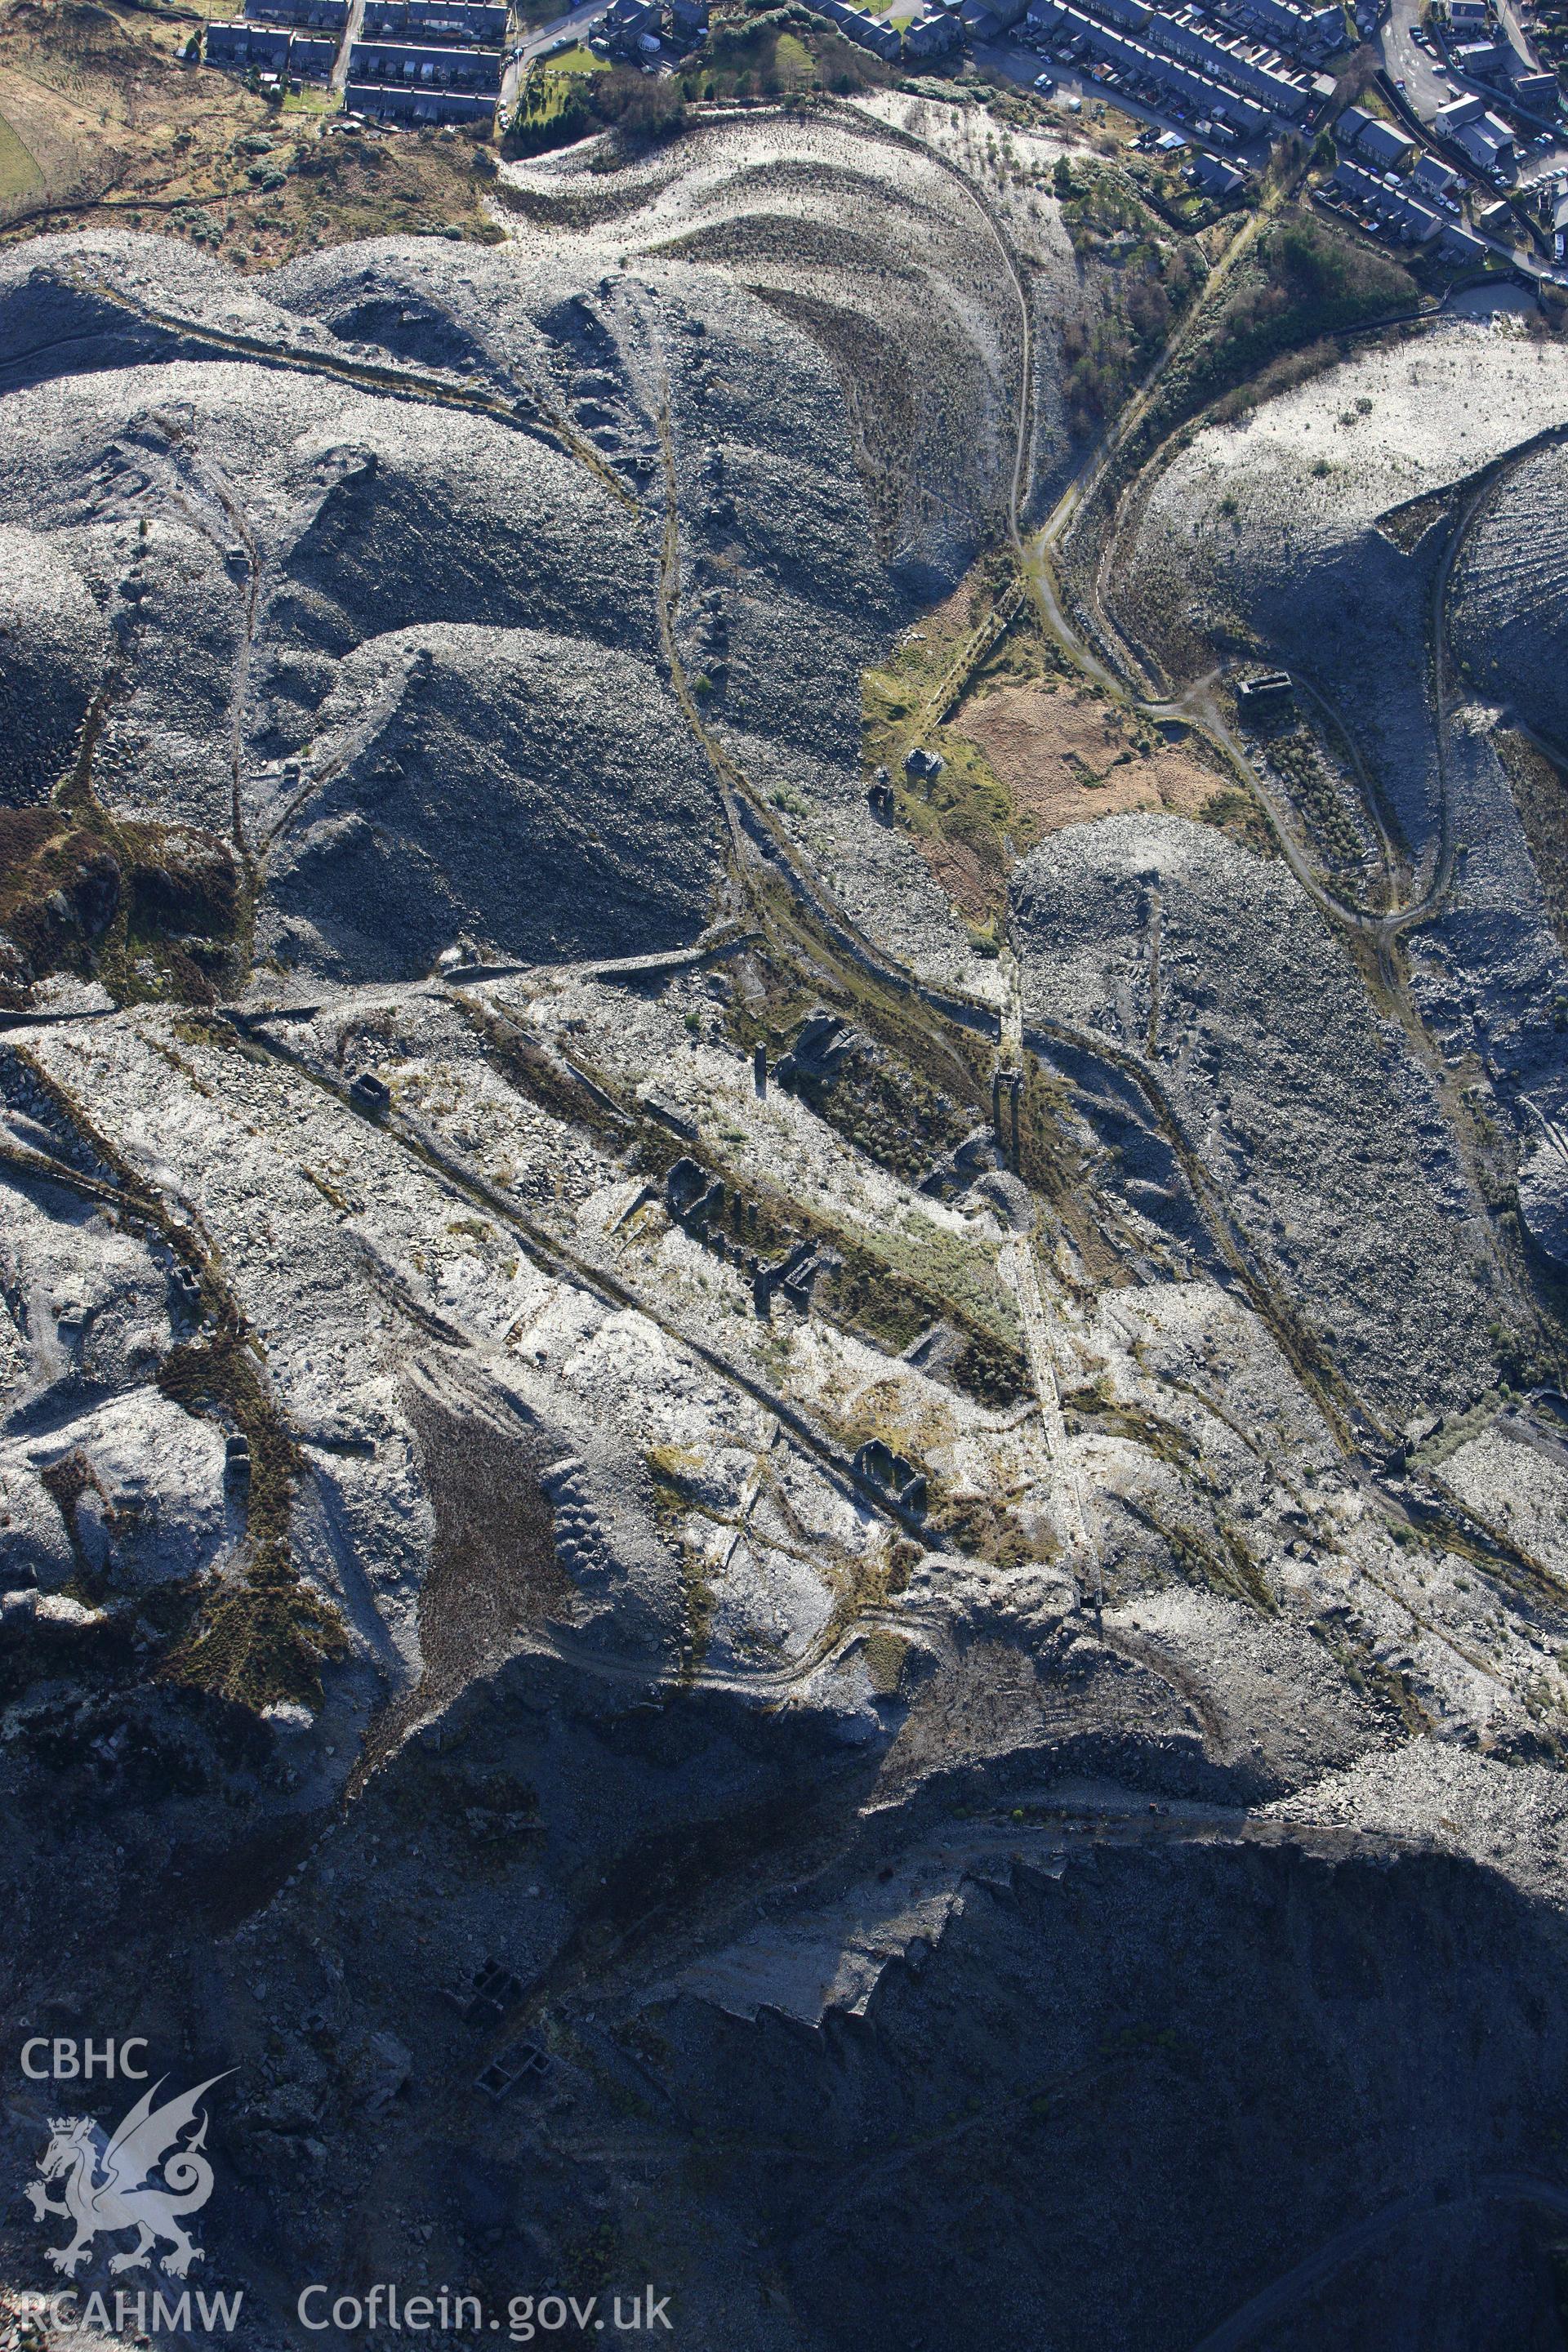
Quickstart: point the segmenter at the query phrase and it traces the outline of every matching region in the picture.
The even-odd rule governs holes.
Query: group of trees
[[[683,127],[689,101],[794,96],[816,89],[845,95],[893,81],[889,68],[796,5],[747,0],[746,6],[717,15],[706,48],[677,76],[645,75],[629,67],[573,78],[563,98],[543,75],[506,136],[505,152],[515,157],[563,148],[601,128],[613,128],[627,146],[641,146],[672,137]]]
[[[1118,239],[1114,272],[1106,279],[1103,309],[1093,322],[1068,321],[1063,331],[1064,398],[1068,429],[1076,438],[1085,438],[1116,408],[1131,386],[1148,368],[1197,289],[1202,267],[1189,243],[1173,245],[1149,233],[1150,216],[1119,175],[1100,172],[1081,159],[1061,155],[1053,168],[1053,188],[1079,259],[1096,258]]]
[[[889,83],[895,78],[882,63],[798,6],[751,6],[747,15],[716,21],[703,73],[704,96],[773,96],[817,87],[842,94]]]
[[[645,145],[676,135],[685,123],[686,92],[679,81],[644,74],[630,67],[616,67],[605,72],[571,77],[564,96],[557,100],[547,77],[542,77],[527,105],[520,109],[503,140],[503,152],[511,157],[536,155],[567,146],[600,129],[614,128],[628,144]]]

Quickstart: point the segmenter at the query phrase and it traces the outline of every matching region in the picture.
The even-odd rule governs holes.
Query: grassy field
[[[0,114],[0,216],[42,184],[42,174],[34,155],[4,116]]]
[[[609,70],[609,60],[596,57],[580,42],[576,47],[549,59],[545,68],[546,76],[584,76]]]
[[[841,93],[868,87],[887,86],[896,78],[891,69],[826,26],[801,17],[788,27],[770,16],[758,23],[748,13],[723,1],[715,7],[708,57],[689,68],[681,77],[688,97],[713,99],[804,92],[824,89]]]

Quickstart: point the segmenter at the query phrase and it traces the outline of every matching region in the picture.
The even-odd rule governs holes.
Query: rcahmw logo
[[[135,2231],[135,2242],[109,2259],[110,2273],[148,2269],[153,2261],[167,2276],[182,2280],[204,2255],[184,2224],[208,2203],[215,2178],[205,2150],[208,2121],[201,2102],[224,2074],[154,2105],[167,2076],[150,2084],[110,2133],[92,2116],[68,2115],[50,2118],[48,2143],[25,2191],[37,2221],[47,2229],[57,2219],[71,2225],[68,2238],[45,2249],[46,2259],[68,2278],[89,2258],[96,2240]],[[21,2066],[28,2079],[88,2083],[96,2076],[146,2080],[145,2041],[96,2042],[35,2037],[23,2045]],[[203,2325],[232,2326],[240,2298],[213,2297],[200,2296]],[[75,2324],[91,2326],[96,2315],[89,2309]],[[188,2314],[189,2296],[178,2299]]]

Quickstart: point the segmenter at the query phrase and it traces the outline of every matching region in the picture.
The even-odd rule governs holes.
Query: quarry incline
[[[679,136],[502,160],[480,241],[356,236],[246,274],[173,236],[92,226],[0,248],[0,1747],[10,2025],[79,2031],[103,2014],[234,2070],[204,2276],[245,2281],[261,2347],[293,2343],[289,2276],[469,2280],[657,2279],[692,2347],[1185,2347],[1559,2343],[1568,1792],[1568,717],[1558,710],[1568,345],[1490,282],[1299,344],[1237,386],[1204,376],[1216,329],[1302,207],[1277,173],[1249,215],[1190,234],[1087,134],[910,88],[700,112]],[[31,2288],[37,2232],[0,2216],[0,2299]],[[45,2107],[26,2089],[0,2127],[27,2163]]]

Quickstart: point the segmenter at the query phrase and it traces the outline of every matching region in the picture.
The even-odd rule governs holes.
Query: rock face
[[[839,2009],[817,2033],[765,2011],[745,2023],[689,2000],[670,2019],[686,2095],[710,2084],[765,2147],[733,2166],[720,2203],[731,2231],[768,2230],[781,2246],[792,2300],[827,2341],[846,2326],[874,2346],[970,2341],[973,2298],[988,2298],[987,2340],[1023,2352],[1042,2339],[1088,2347],[1110,2310],[1127,2346],[1197,2344],[1238,2309],[1242,2277],[1270,2289],[1270,2316],[1283,2341],[1370,2343],[1373,2327],[1462,2350],[1477,2342],[1469,2315],[1448,2307],[1453,2279],[1483,2280],[1528,2338],[1534,2294],[1520,2278],[1521,2217],[1492,2206],[1447,2203],[1446,2170],[1490,2175],[1501,2150],[1483,2122],[1486,2075],[1456,2045],[1490,2022],[1512,2065],[1560,2067],[1559,2022],[1531,2021],[1512,1969],[1539,1948],[1526,1906],[1491,1903],[1481,1885],[1436,1857],[1383,1867],[1372,1856],[1216,1852],[1200,1858],[1144,1849],[1068,1861],[1059,1876],[1007,1869],[955,1887],[949,1920],[887,1969],[858,2016]],[[1374,2194],[1352,2199],[1367,2220],[1332,2259],[1344,2175],[1332,2179],[1328,2143],[1352,2169],[1363,2160],[1369,2107],[1402,2132],[1423,2111],[1424,2167],[1403,2212],[1377,2227]],[[935,2036],[976,2104],[913,2158],[911,2148]],[[1488,1940],[1486,1986],[1430,1995],[1458,1920]],[[824,2211],[813,2175],[826,2159],[841,2189]],[[1123,2193],[1109,2191],[1102,2149],[1114,2145]],[[1412,2011],[1424,2021],[1413,2044],[1394,2022]],[[1531,2096],[1520,2076],[1503,2104]]]
[[[1568,1265],[1568,1160],[1555,1139],[1541,1141],[1520,1166],[1518,1182],[1521,1216],[1534,1241],[1558,1265]]]

